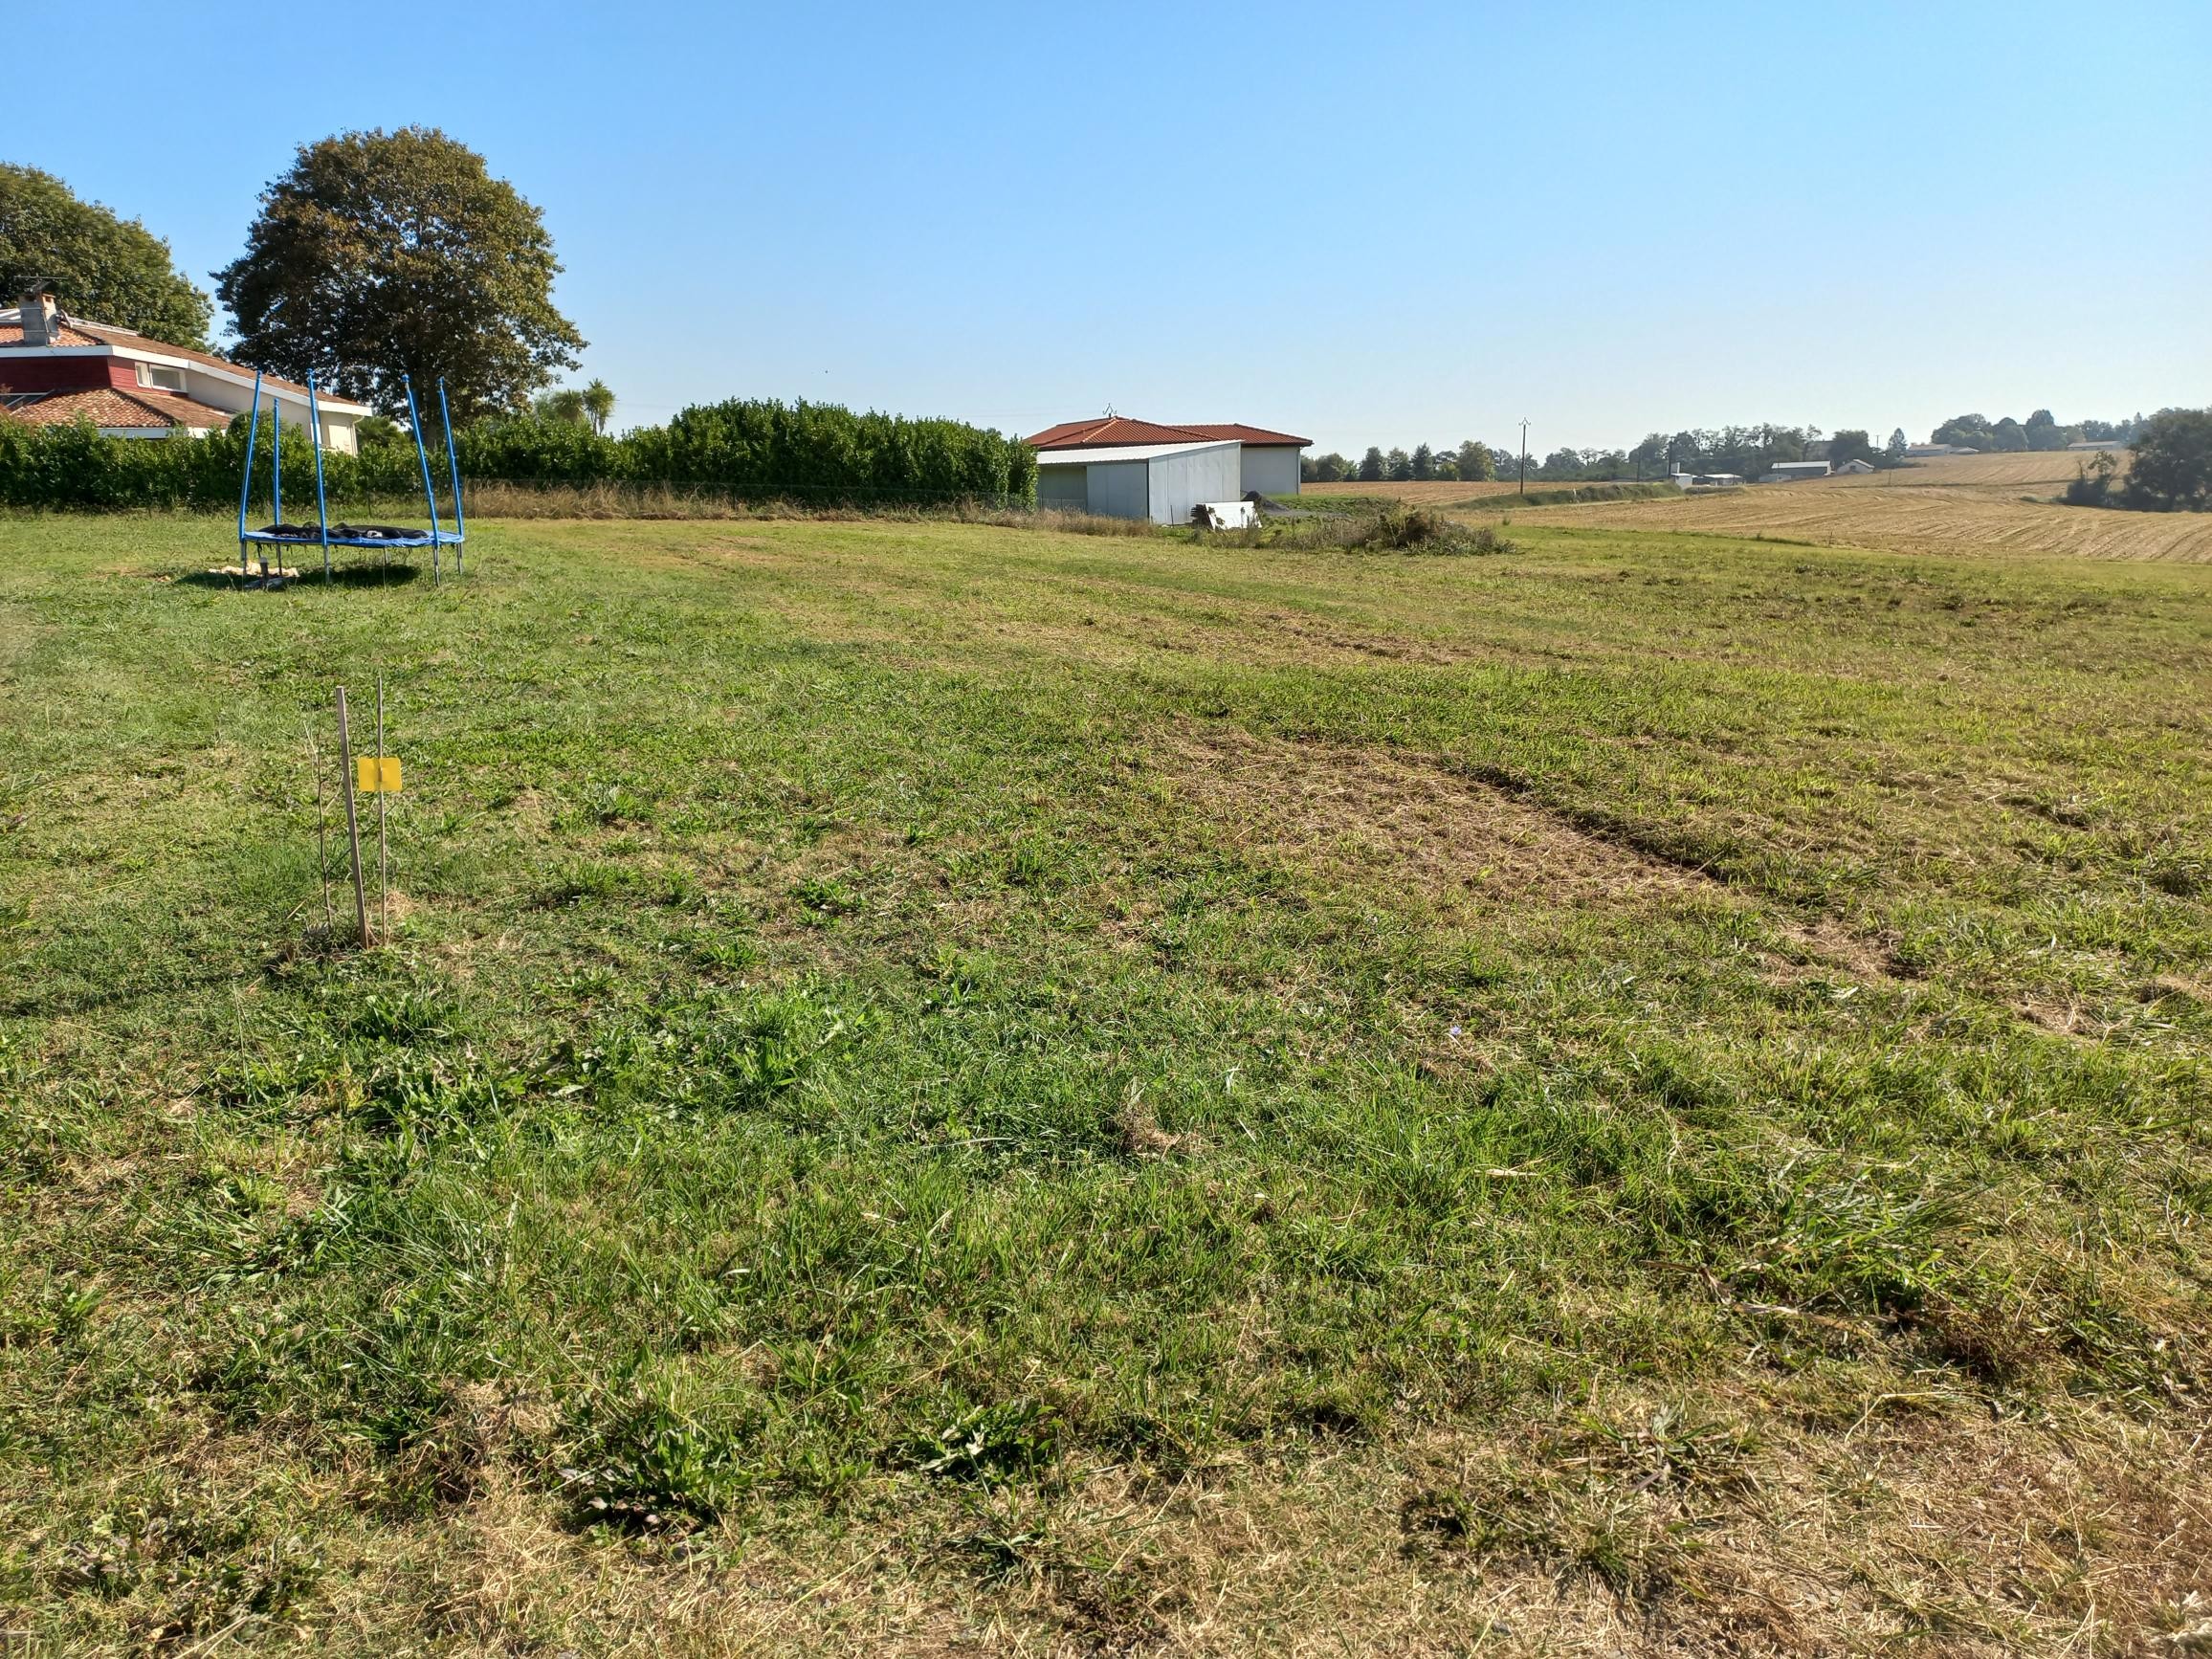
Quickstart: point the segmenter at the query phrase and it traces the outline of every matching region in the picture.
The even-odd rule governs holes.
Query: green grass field
[[[1474,559],[1310,552],[927,522],[509,523],[477,530],[467,581],[238,593],[190,578],[226,550],[212,520],[0,520],[0,1645],[38,1653],[1249,1652],[2181,1651],[2212,1631],[2212,1478],[2204,1464],[2212,1054],[2212,571],[2201,566],[1942,559],[1515,522],[1515,552]],[[393,936],[362,953],[325,930],[304,719],[330,761],[334,684],[364,712],[380,670],[408,786],[392,816]]]

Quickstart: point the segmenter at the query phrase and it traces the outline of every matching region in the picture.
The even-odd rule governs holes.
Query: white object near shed
[[[1185,524],[1199,504],[1236,499],[1240,494],[1240,445],[1235,441],[1169,443],[1041,451],[1038,455],[1038,505],[1111,517],[1146,518],[1160,524]]]

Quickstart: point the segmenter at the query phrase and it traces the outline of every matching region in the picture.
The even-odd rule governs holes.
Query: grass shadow
[[[299,574],[279,580],[264,579],[256,567],[242,573],[235,569],[209,569],[190,572],[178,578],[179,585],[224,590],[256,590],[299,586],[326,586],[342,588],[374,587],[412,584],[425,574],[418,564],[394,562],[387,565],[357,564],[334,566],[328,577],[319,568],[300,570]]]

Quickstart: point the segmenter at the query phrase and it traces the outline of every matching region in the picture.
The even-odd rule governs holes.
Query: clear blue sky
[[[476,147],[542,210],[566,268],[557,298],[591,343],[583,368],[616,387],[623,424],[731,394],[816,397],[1026,431],[1106,408],[1164,420],[1239,419],[1309,432],[1327,448],[1510,438],[1528,415],[1533,448],[1628,443],[1649,429],[1766,420],[1924,433],[1950,413],[2098,415],[2212,401],[2212,4],[1485,5],[348,5],[283,8],[264,18],[166,3],[43,15],[59,39],[44,74],[13,52],[0,106],[0,158],[41,166],[165,235],[196,279],[235,254],[261,188],[302,143],[347,127],[431,122]]]

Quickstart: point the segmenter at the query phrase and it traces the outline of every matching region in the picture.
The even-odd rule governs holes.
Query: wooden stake
[[[378,810],[378,855],[380,889],[380,933],[387,939],[389,935],[388,897],[388,867],[387,834],[387,794],[382,770],[385,748],[384,714],[384,677],[380,669],[378,674],[376,707],[378,780],[377,795]]]
[[[321,879],[326,935],[334,931],[335,923],[327,866],[327,818],[323,778],[320,768],[320,757],[312,734],[311,720],[303,716],[303,728],[316,785],[318,823],[319,871]]]
[[[341,684],[336,691],[337,716],[353,883],[356,898],[357,923],[360,942],[365,949],[372,941],[365,908],[365,896],[357,815],[354,769],[349,741],[345,690]]]

